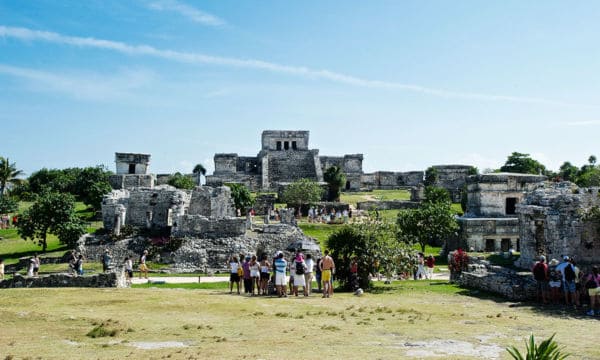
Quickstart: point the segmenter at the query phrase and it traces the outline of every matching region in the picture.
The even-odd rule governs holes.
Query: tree
[[[60,242],[65,244],[74,245],[78,238],[86,232],[84,225],[80,218],[76,215],[73,196],[65,193],[49,192],[44,192],[30,208],[23,213],[19,215],[18,230],[19,235],[25,240],[30,239],[37,242],[42,247],[42,251],[45,252],[47,248],[47,234],[54,234],[58,236]]]
[[[103,196],[110,192],[112,188],[109,182],[110,171],[106,170],[105,167],[100,165],[101,166],[83,168],[76,179],[72,190],[74,195],[79,196],[77,197],[87,205],[93,207],[95,211],[101,210],[101,205]]]
[[[288,204],[297,205],[302,209],[302,205],[314,203],[320,201],[323,194],[323,190],[317,182],[309,179],[300,179],[287,186],[282,195],[282,201]]]
[[[590,155],[588,159],[588,163],[593,166],[596,163],[597,159],[595,155]]]
[[[7,196],[3,196],[5,197],[0,197],[0,214],[6,214],[10,213],[15,212],[18,210],[18,202],[13,199],[14,198]]]
[[[205,167],[201,164],[196,164],[193,170],[193,175],[194,173],[197,177],[197,185],[200,186],[201,186],[201,176],[205,176],[207,171]]]
[[[426,186],[424,193],[425,202],[430,203],[441,203],[439,202],[447,203],[451,203],[450,194],[445,188],[433,186]]]
[[[521,153],[517,152],[513,152],[507,159],[506,163],[500,168],[500,172],[507,172],[529,174],[546,174],[546,167],[536,160],[532,159],[529,154]]]
[[[0,157],[0,198],[3,197],[7,184],[18,184],[23,180],[17,177],[23,174],[22,170],[18,170],[15,163],[10,163],[9,158]]]
[[[421,246],[421,251],[424,252],[427,245],[433,245],[436,240],[441,240],[451,235],[458,230],[458,224],[452,211],[450,203],[442,202],[438,203],[423,203],[420,208],[400,211],[398,215],[397,222],[399,229],[399,240],[409,243],[417,243]]]
[[[29,176],[28,180],[29,184],[29,188],[32,193],[39,194],[43,193],[45,191],[71,193],[78,174],[74,169],[66,169],[62,170],[56,169],[50,169],[42,168]]]
[[[346,177],[339,166],[330,166],[324,174],[324,180],[328,183],[329,187],[329,201],[339,201],[341,189],[343,188],[346,182]]]
[[[249,190],[244,184],[236,183],[228,183],[224,184],[231,189],[231,195],[234,201],[236,209],[240,209],[241,212],[245,212],[245,210],[253,205],[254,201]]]
[[[175,187],[179,189],[188,189],[186,190],[192,189],[196,187],[196,185],[193,180],[190,176],[184,175],[178,172],[176,172],[176,173],[172,175],[168,182],[168,184]]]
[[[439,177],[438,171],[435,167],[430,167],[426,169],[425,174],[424,184],[427,186],[433,186],[437,181]]]
[[[376,271],[382,270],[385,275],[389,276],[395,273],[406,272],[410,267],[410,256],[415,251],[406,244],[396,241],[398,229],[395,224],[378,221],[369,218],[362,222],[344,226],[330,235],[327,241],[327,245],[336,264],[336,279],[340,281],[343,287],[352,291],[349,281],[350,263],[355,256],[358,266],[359,286],[364,289],[370,288],[369,274],[373,271],[374,266],[378,267]]]
[[[562,180],[576,182],[577,180],[577,174],[579,170],[576,166],[572,165],[570,162],[566,161],[560,166],[559,170],[559,174],[558,174]]]

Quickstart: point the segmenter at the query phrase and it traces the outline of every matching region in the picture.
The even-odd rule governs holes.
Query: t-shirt
[[[231,273],[233,273],[237,274],[238,272],[239,263],[237,262],[230,262]]]
[[[287,261],[283,258],[278,258],[274,261],[274,265],[277,273],[280,273],[285,274],[287,266]]]
[[[307,259],[306,258],[305,263],[307,267],[307,268],[305,272],[307,273],[311,273],[313,272],[314,262],[312,259]]]
[[[125,267],[127,271],[133,271],[133,261],[130,259],[125,262]]]
[[[569,262],[566,261],[562,262],[558,265],[557,264],[556,270],[560,272],[562,276],[562,280],[563,282],[566,281],[565,278],[565,269],[567,266],[571,266],[573,265]],[[573,280],[570,281],[574,281],[574,278]]]

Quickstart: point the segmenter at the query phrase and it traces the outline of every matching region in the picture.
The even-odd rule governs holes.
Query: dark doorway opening
[[[286,141],[284,143],[284,150],[289,150],[289,143],[290,142]]]
[[[510,248],[511,242],[509,238],[505,238],[501,239],[501,251],[503,252],[507,252]]]
[[[346,185],[345,188],[346,190],[350,190],[351,189],[351,185],[350,181],[346,181]]]
[[[131,174],[135,174],[136,164],[129,164],[129,166],[128,173]]]
[[[292,148],[293,150],[297,150],[297,143],[296,141],[292,141]]]
[[[282,145],[281,141],[277,141],[276,144],[276,150],[282,150]]]
[[[495,239],[486,239],[485,246],[485,251],[487,252],[491,252],[495,251]]]
[[[517,212],[516,211],[517,198],[506,198],[506,215],[513,215]]]

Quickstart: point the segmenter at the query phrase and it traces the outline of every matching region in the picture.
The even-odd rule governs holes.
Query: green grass
[[[205,289],[212,289],[229,290],[229,284],[228,280],[223,282],[189,283],[169,284],[171,283],[157,284],[148,283],[144,284],[136,284],[132,285],[132,288],[150,288],[173,289],[186,289],[190,290]],[[234,286],[234,292],[235,290],[235,284]]]
[[[402,200],[410,200],[410,192],[407,190],[374,190],[371,192],[344,192],[341,194],[340,201],[346,203],[351,204],[355,206],[357,202],[369,201],[379,201]]]
[[[314,238],[318,240],[322,251],[325,250],[325,246],[327,242],[328,236],[344,225],[331,224],[311,223],[302,221],[297,224],[306,236]]]

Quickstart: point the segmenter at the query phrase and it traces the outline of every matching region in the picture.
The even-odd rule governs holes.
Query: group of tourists
[[[332,208],[329,213],[325,207],[320,208],[311,206],[308,211],[308,223],[342,223],[346,224],[352,216],[352,210],[345,209],[341,211]]]
[[[288,260],[282,251],[277,251],[269,262],[268,255],[263,254],[259,260],[256,255],[248,255],[232,256],[229,261],[230,277],[230,293],[233,293],[233,288],[235,283],[237,294],[240,294],[240,283],[243,284],[244,293],[254,296],[276,294],[280,297],[286,297],[290,295],[299,296],[300,292],[304,296],[310,296],[313,292],[312,286],[314,273],[318,287],[318,291],[324,297],[329,297],[333,295],[333,274],[335,270],[335,264],[327,249],[324,253],[324,257],[314,260],[310,254],[305,255],[298,250],[292,258]]]
[[[0,215],[0,229],[8,229],[10,228],[11,220],[10,216],[7,214],[4,214]],[[12,227],[16,227],[18,223],[18,217],[19,216],[15,215],[12,218]]]
[[[578,267],[576,261],[568,256],[563,256],[560,262],[556,259],[546,262],[546,257],[542,255],[532,268],[533,277],[536,281],[538,301],[545,304],[551,303],[556,304],[564,303],[567,306],[580,307],[582,303],[589,301],[590,306],[587,314],[591,316],[600,314],[600,274],[597,266],[593,266],[590,272],[586,274]]]

